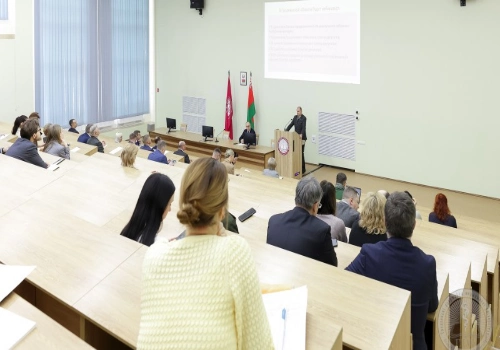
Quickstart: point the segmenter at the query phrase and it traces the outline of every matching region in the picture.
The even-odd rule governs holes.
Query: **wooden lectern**
[[[281,176],[297,179],[301,179],[302,175],[301,171],[302,167],[302,141],[298,133],[278,130],[275,130],[275,157],[277,164],[276,169]]]

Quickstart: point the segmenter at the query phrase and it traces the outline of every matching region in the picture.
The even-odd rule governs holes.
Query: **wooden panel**
[[[281,176],[297,179],[302,178],[302,142],[299,136],[296,132],[288,132],[279,130],[275,130],[275,156],[277,164],[277,168],[276,169]],[[281,153],[279,148],[283,148]]]
[[[62,303],[56,299],[52,296],[37,288],[36,295],[36,307],[50,317],[74,334],[78,336],[80,335],[80,318],[78,314],[72,309]]]
[[[134,348],[128,346],[118,340],[89,321],[85,321],[85,333],[84,337],[85,341],[93,347],[98,350],[105,350],[109,349],[118,350],[129,350]]]
[[[19,284],[14,290],[15,293],[20,296],[28,302],[33,305],[36,305],[36,287],[34,286],[26,280],[25,280]]]

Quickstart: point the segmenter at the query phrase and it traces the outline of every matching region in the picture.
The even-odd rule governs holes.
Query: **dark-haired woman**
[[[151,246],[154,242],[157,234],[160,231],[163,221],[171,209],[171,205],[174,197],[175,186],[169,177],[160,173],[154,173],[148,177],[142,189],[132,216],[130,220],[121,232],[121,235],[141,243],[147,246]]]
[[[332,239],[336,239],[343,242],[347,243],[347,237],[346,232],[345,225],[342,219],[335,217],[336,209],[336,189],[334,185],[330,182],[323,180],[320,184],[323,194],[321,201],[321,206],[318,210],[317,217],[326,223],[331,226],[331,233]]]
[[[12,135],[17,135],[19,138],[20,136],[20,130],[25,121],[28,119],[25,115],[21,115],[15,119],[12,131]]]
[[[159,238],[148,250],[144,258],[141,303],[141,317],[137,350],[174,348],[183,349],[274,349],[273,342],[261,294],[259,282],[252,254],[247,242],[237,235],[224,236],[221,223],[228,203],[228,176],[225,166],[212,158],[199,158],[190,164],[184,173],[181,185],[178,219],[186,228],[186,238],[173,241]]]
[[[435,198],[434,209],[429,215],[429,222],[431,222],[456,228],[457,228],[457,223],[455,217],[452,215],[448,206],[447,199],[445,195],[441,193],[438,193]]]

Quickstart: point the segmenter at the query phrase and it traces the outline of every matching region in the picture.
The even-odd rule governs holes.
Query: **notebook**
[[[308,292],[306,285],[301,287],[279,292],[264,294],[262,296],[272,334],[275,349],[280,350],[294,349],[293,350],[305,349],[307,300]]]
[[[35,328],[36,324],[35,322],[15,314],[10,311],[0,307],[0,349],[11,349],[18,343],[28,334]]]

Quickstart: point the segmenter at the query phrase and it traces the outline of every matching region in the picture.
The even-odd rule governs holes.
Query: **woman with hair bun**
[[[173,241],[160,238],[147,250],[143,265],[143,271],[140,326],[137,349],[165,349],[169,348],[190,349],[274,349],[266,312],[263,305],[259,282],[251,251],[245,240],[236,235],[224,236],[221,224],[228,202],[228,176],[224,165],[211,158],[198,158],[186,169],[181,183],[178,219],[186,228],[186,238]]]

